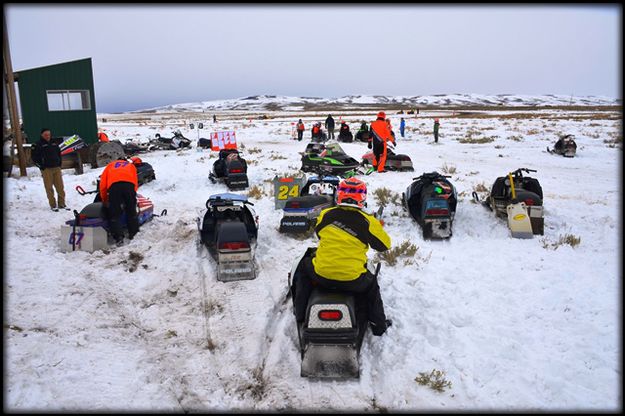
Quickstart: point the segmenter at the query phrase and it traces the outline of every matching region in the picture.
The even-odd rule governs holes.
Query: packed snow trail
[[[383,186],[400,196],[415,176],[448,166],[460,197],[450,241],[423,241],[421,230],[400,205],[389,204],[384,212],[385,226],[395,246],[407,240],[419,247],[414,258],[400,258],[396,266],[383,263],[379,279],[385,307],[394,324],[382,338],[366,334],[360,356],[361,374],[359,381],[327,382],[300,378],[300,357],[291,299],[286,299],[287,275],[295,258],[308,246],[316,245],[315,238],[297,239],[277,232],[282,212],[274,209],[270,180],[277,174],[297,171],[310,131],[303,142],[289,140],[293,117],[249,122],[249,117],[232,118],[218,124],[219,129],[235,129],[249,168],[250,185],[262,187],[264,196],[252,200],[261,222],[255,256],[259,274],[255,280],[226,283],[216,281],[216,263],[198,241],[196,218],[203,216],[209,195],[228,191],[223,184],[211,184],[207,177],[216,156],[191,149],[180,152],[159,151],[140,156],[155,167],[157,180],[143,185],[139,192],[153,200],[156,213],[166,208],[169,214],[145,224],[135,239],[123,247],[95,253],[60,253],[59,228],[72,214],[48,211],[39,170],[29,167],[27,177],[6,179],[5,242],[5,332],[7,351],[7,407],[22,410],[168,410],[172,411],[241,410],[433,410],[616,409],[621,400],[618,350],[620,186],[618,170],[623,151],[606,144],[620,132],[621,121],[596,118],[508,118],[441,119],[440,144],[432,144],[430,114],[407,119],[406,139],[398,138],[397,152],[411,156],[416,172],[366,175],[371,210],[377,208],[374,191]],[[512,240],[505,222],[471,199],[471,193],[479,184],[489,189],[495,178],[519,167],[535,168],[545,196],[545,235],[528,240]],[[111,139],[170,133],[156,114],[152,123],[110,120],[105,125]],[[85,168],[84,176],[63,171],[68,205],[78,210],[92,200],[73,191],[76,184],[92,190],[101,169]],[[560,132],[575,134],[579,152],[570,160],[545,152]],[[444,370],[453,387],[440,394],[416,383],[415,376],[433,369]],[[341,144],[349,155],[358,158],[368,150],[363,143]],[[555,245],[566,233],[582,238],[578,246]],[[486,143],[461,143],[471,130]],[[167,121],[167,126],[189,123],[180,115]],[[348,117],[353,131],[363,117]],[[184,136],[195,139],[196,133],[181,127]],[[567,116],[566,112],[552,111],[542,115]],[[396,127],[400,116],[390,115]],[[314,118],[303,116],[307,127]]]

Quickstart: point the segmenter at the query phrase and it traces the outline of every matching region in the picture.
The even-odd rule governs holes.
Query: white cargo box
[[[108,248],[108,234],[106,230],[100,226],[95,227],[77,226],[75,229],[75,236],[71,225],[61,225],[61,252],[69,252],[73,251],[72,242],[75,237],[75,250],[79,250],[91,252]]]

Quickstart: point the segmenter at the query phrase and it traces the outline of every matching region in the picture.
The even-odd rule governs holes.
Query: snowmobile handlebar
[[[75,188],[77,192],[81,195],[84,195],[96,193],[99,191],[97,189],[92,191],[87,192],[79,185],[78,184]]]
[[[532,172],[536,172],[538,171],[534,169],[524,168],[520,168],[512,172],[510,172],[510,174],[516,177],[517,176],[522,176],[522,172],[530,173]]]

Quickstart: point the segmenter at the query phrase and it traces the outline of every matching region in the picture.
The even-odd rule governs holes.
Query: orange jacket
[[[297,126],[297,130],[300,131],[304,131],[305,129],[305,127],[303,123],[298,123]]]
[[[373,139],[381,140],[384,145],[388,140],[393,141],[388,125],[386,121],[382,119],[378,119],[370,124],[370,129],[373,133]]]
[[[312,133],[315,134],[320,132],[320,128],[318,126],[314,126],[312,129]]]
[[[98,132],[98,140],[101,142],[109,142],[109,138],[108,137],[104,132],[100,132],[99,134]]]
[[[137,170],[133,163],[123,160],[116,160],[109,163],[105,168],[100,178],[100,183],[99,190],[102,201],[106,203],[108,200],[108,191],[112,184],[119,182],[128,182],[133,184],[136,192],[138,188],[138,183]]]

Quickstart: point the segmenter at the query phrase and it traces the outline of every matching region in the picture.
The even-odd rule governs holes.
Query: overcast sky
[[[615,6],[494,7],[424,6],[413,5],[380,7],[332,6],[87,6],[7,5],[5,9],[14,71],[88,57],[93,59],[96,105],[99,112],[124,111],[178,103],[240,97],[257,94],[334,97],[352,94],[421,95],[450,93],[599,95],[620,98],[620,31],[622,8]]]

